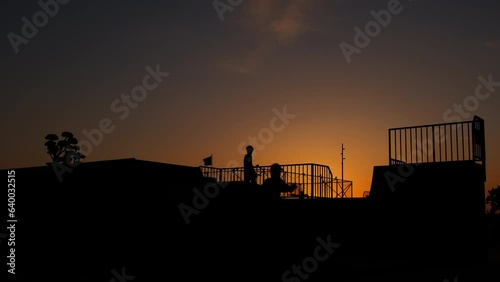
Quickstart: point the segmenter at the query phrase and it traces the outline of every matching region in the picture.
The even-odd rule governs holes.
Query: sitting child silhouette
[[[280,196],[282,192],[290,192],[294,191],[297,187],[296,185],[288,185],[281,177],[281,171],[282,171],[281,167],[278,163],[274,163],[270,169],[271,177],[265,180],[262,186],[262,189],[265,196],[271,200],[278,200],[282,197]]]

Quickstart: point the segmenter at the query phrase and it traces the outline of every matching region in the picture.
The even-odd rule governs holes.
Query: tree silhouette
[[[497,188],[493,188],[487,192],[489,193],[489,194],[486,199],[486,203],[490,205],[490,209],[489,213],[491,214],[495,214],[498,211],[500,211],[500,186],[495,187]]]
[[[55,134],[49,134],[45,137],[46,141],[45,145],[48,151],[47,152],[52,159],[53,162],[58,162],[73,167],[79,164],[81,159],[85,159],[85,155],[80,152],[77,152],[81,149],[78,145],[78,140],[74,137],[72,133],[68,132],[62,132],[61,139]]]

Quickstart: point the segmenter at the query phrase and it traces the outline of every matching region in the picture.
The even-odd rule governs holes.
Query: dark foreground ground
[[[367,199],[309,200],[304,201],[292,200],[275,203],[266,201],[255,187],[236,182],[206,191],[207,178],[190,181],[171,182],[167,185],[157,185],[156,180],[170,176],[160,173],[156,178],[153,170],[141,171],[136,167],[129,169],[129,164],[119,168],[115,163],[112,170],[98,170],[103,174],[82,178],[77,173],[85,174],[85,168],[74,172],[62,184],[52,179],[53,173],[45,167],[29,171],[18,170],[16,202],[18,222],[16,226],[16,270],[15,281],[285,281],[419,281],[432,282],[453,281],[500,282],[500,264],[497,256],[488,260],[487,246],[493,247],[497,233],[485,233],[483,242],[478,242],[476,235],[468,237],[467,230],[443,214],[439,220],[422,221],[430,215],[399,210],[397,206],[383,208]],[[192,212],[187,223],[179,205]],[[8,253],[2,241],[3,254]],[[148,178],[134,176],[147,174]]]

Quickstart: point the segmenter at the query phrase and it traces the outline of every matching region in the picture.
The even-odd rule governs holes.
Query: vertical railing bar
[[[486,172],[486,161],[485,144],[486,140],[485,139],[485,134],[484,121],[483,119],[479,119],[481,130],[480,137],[481,135],[481,160],[484,171],[485,174]],[[486,177],[486,175],[483,176]],[[486,179],[485,177],[484,179]]]
[[[464,155],[464,160],[469,160],[468,144],[468,131],[469,133],[468,126],[468,122],[464,122],[464,123],[462,126],[463,133],[463,137]]]
[[[397,158],[398,145],[397,136],[397,130],[392,131],[394,132],[394,149],[393,160],[396,160]]]
[[[307,189],[309,189],[305,186],[303,178],[303,174],[301,166],[295,169],[296,174],[295,175],[296,180],[298,176],[298,180],[295,181],[298,181],[303,187],[304,193],[310,194],[309,193]],[[297,175],[297,170],[298,168],[298,173]]]
[[[432,144],[433,158],[433,162],[435,162],[435,127],[433,126],[431,127],[432,137]]]
[[[388,150],[389,158],[388,162],[389,160],[389,165],[391,165],[391,161],[392,155],[391,146],[392,138],[391,134],[392,130],[390,128],[388,131]]]
[[[321,176],[320,180],[321,186],[319,187],[322,187],[323,193],[327,198],[329,197],[327,193],[326,186],[325,188],[326,184],[326,180],[324,180],[326,176],[326,172],[324,167],[321,167]]]
[[[457,152],[457,157],[458,155],[457,161],[460,161],[461,159],[461,154],[460,156],[461,149],[460,151],[461,145],[460,130],[461,124],[459,124],[461,123],[457,124],[457,149],[458,147]]]
[[[455,139],[453,137],[455,136],[453,135],[455,131],[453,129],[453,125],[450,126],[451,140],[452,144],[451,146],[451,150],[452,160],[450,161],[454,161],[454,157],[455,151],[454,147]]]
[[[309,178],[310,173],[309,168],[308,166],[303,166],[303,168],[305,172],[304,171],[305,182],[307,182],[310,190],[311,195],[313,195],[314,194],[313,187],[310,185]]]
[[[412,140],[412,136],[413,128],[411,128],[410,131],[410,163],[413,163],[413,156],[412,151],[413,153]]]
[[[333,173],[331,176],[328,172],[328,170],[329,169],[325,168],[325,173],[328,177],[328,182],[329,188],[328,186],[329,196],[331,198],[333,198],[333,185],[332,181]]]
[[[460,137],[460,124],[456,124],[456,134],[457,150],[457,157],[456,161],[460,161],[461,160],[460,153],[461,149],[460,151],[461,144]]]
[[[397,159],[397,130],[393,130],[392,132],[394,136],[394,140],[393,147],[392,152],[393,150],[392,158],[393,160]]]
[[[394,136],[394,141],[392,151],[392,160],[396,159],[397,153],[397,140],[396,133],[397,135],[397,130],[393,130],[392,132],[393,138]]]
[[[317,181],[319,186],[320,192],[320,193],[323,197],[327,198],[327,195],[325,194],[325,190],[323,186],[323,167],[321,166],[316,166],[318,172],[316,173],[318,176],[318,181]]]
[[[457,123],[455,127],[456,131],[455,133],[456,137],[456,149],[457,157],[457,161],[459,161],[459,151],[458,142],[459,144],[458,139],[458,125]]]
[[[331,177],[329,177],[330,175],[328,173],[328,169],[327,171],[326,166],[324,169],[325,173],[325,178],[327,178],[326,180],[324,181],[328,181],[328,185],[327,186],[329,187],[325,187],[325,190],[326,188],[328,192],[328,198],[333,198],[332,195],[332,190],[330,189],[328,189],[330,187],[329,185],[330,183]],[[326,176],[328,176],[328,178],[327,177]]]
[[[415,147],[415,156],[414,154],[415,159],[415,163],[418,163],[418,128],[414,128],[414,132],[415,142],[411,141],[414,143]]]
[[[299,176],[298,174],[299,180],[299,181],[302,185],[305,193],[308,193],[306,194],[310,195],[308,188],[309,190],[308,186],[307,188],[304,182],[304,174],[301,167],[299,170]],[[301,170],[302,172],[300,172]]]
[[[442,144],[441,139],[441,126],[442,125],[438,126],[438,130],[439,138],[438,136],[439,141],[438,139],[439,147],[439,162],[442,162],[442,157],[441,142]]]
[[[305,172],[306,170],[305,177],[306,180],[305,180],[308,184],[310,188],[311,196],[312,199],[314,194],[314,189],[310,182],[310,167],[308,166],[304,166]]]
[[[464,129],[463,127],[464,123],[461,124],[462,141],[462,160],[465,161],[465,151],[464,136]]]
[[[441,160],[441,155],[440,157],[441,151],[439,139],[440,141],[440,138],[438,134],[438,138],[435,138],[436,137],[436,133],[440,134],[440,126],[437,126],[437,128],[436,132],[434,132],[434,139],[437,139],[437,142],[438,143],[433,145],[436,147],[436,162],[440,162]],[[439,159],[438,157],[439,155]]]
[[[477,142],[476,137],[476,124],[477,123],[473,122],[472,135],[472,139],[473,155],[473,160],[476,161],[477,152],[475,151],[477,150],[476,143]]]
[[[399,145],[400,153],[398,158],[396,159],[401,160],[402,158],[402,138],[401,129],[397,131],[399,131]]]
[[[315,190],[314,179],[314,166],[315,165],[311,164],[311,185],[313,188],[314,192],[313,192],[315,196],[317,191]]]
[[[450,127],[450,153],[451,161],[455,160],[454,159],[453,157],[454,151],[453,142],[454,144],[453,131],[453,125],[448,126]]]
[[[314,188],[316,197],[318,197],[318,192],[317,185],[315,180],[316,176],[316,170],[314,165],[310,165],[311,169],[311,182],[314,184],[312,184]]]
[[[444,152],[442,152],[444,146],[443,142],[444,144],[444,138],[443,133],[445,136],[445,130],[444,132],[445,127],[443,124],[442,129],[443,127],[443,131],[442,133],[440,128],[440,149],[442,153],[441,152],[442,160],[442,161],[446,161],[445,159]]]
[[[321,186],[320,186],[326,198],[329,198],[328,189],[326,187],[326,170],[322,165],[320,168],[321,173],[320,180]]]
[[[306,186],[307,180],[306,176],[307,174],[307,167],[303,166],[301,167],[302,173],[301,173],[303,185]],[[311,190],[310,192],[311,188],[310,185],[307,185],[308,188],[307,189],[309,196],[311,196]]]
[[[468,135],[467,139],[468,143],[467,147],[469,150],[469,161],[472,161],[472,157],[471,150],[470,141],[472,134],[471,126],[470,125],[472,124],[468,123],[467,126],[467,135]]]
[[[405,135],[406,141],[405,141],[408,152],[406,157],[406,161],[407,163],[411,163],[411,142],[409,142],[409,137],[411,132],[411,128],[409,128],[407,133]]]
[[[465,130],[466,122],[465,122],[461,124],[462,138],[462,160],[465,161],[467,160],[466,151],[466,137]]]
[[[300,178],[298,181],[297,179],[296,170],[297,170],[296,166],[293,166],[291,169],[291,170],[293,173],[293,178],[295,182],[300,183]],[[303,187],[304,189],[305,194],[306,192],[305,187]]]
[[[404,131],[405,135],[404,142],[405,152],[405,156],[404,161],[407,162],[407,132],[405,127]]]
[[[447,156],[447,133],[446,128],[447,130],[447,125],[445,125],[444,127],[445,135],[444,133],[445,142],[444,140],[445,145],[444,143],[445,149],[445,161],[448,161]]]
[[[429,162],[429,151],[428,148],[429,150],[428,146],[429,148],[428,131],[428,127],[424,127],[426,128],[426,162]]]
[[[327,167],[323,168],[323,169],[325,173],[325,180],[326,178],[325,182],[328,181],[327,185],[328,183],[329,185],[330,177],[327,178],[327,176],[329,176],[328,174],[328,170],[326,168]],[[328,189],[328,187],[325,187],[326,190],[327,188],[328,193],[328,198],[331,198],[332,196],[332,190],[330,189]]]
[[[394,141],[392,150],[393,152],[392,156],[392,160],[395,160],[397,157],[397,130],[393,130],[393,132],[392,132],[394,136],[392,137],[394,137]]]
[[[421,148],[421,161],[422,163],[424,162],[423,153],[424,155],[423,139],[423,129],[424,128],[420,127],[420,131],[421,143],[420,142],[421,146],[420,144]]]

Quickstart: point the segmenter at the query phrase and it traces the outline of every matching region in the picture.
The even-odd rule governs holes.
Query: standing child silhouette
[[[254,150],[254,148],[250,145],[249,144],[246,148],[247,153],[244,157],[243,164],[244,162],[244,182],[251,183],[256,183],[257,174],[253,165],[252,154]]]

